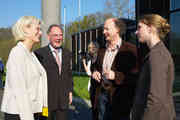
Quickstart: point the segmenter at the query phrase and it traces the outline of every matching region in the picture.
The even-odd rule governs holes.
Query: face
[[[63,42],[63,34],[62,30],[58,27],[54,26],[53,28],[52,26],[50,33],[48,34],[48,38],[50,42],[50,43],[54,49],[55,48],[61,47],[61,46]]]
[[[28,39],[32,40],[35,44],[36,43],[40,42],[40,38],[42,34],[42,32],[40,28],[40,24],[32,24],[26,27],[27,28],[26,31]]]
[[[97,53],[98,49],[94,46],[92,45],[88,47],[89,51],[89,53],[93,55],[93,54]]]
[[[119,34],[117,27],[115,25],[114,21],[110,19],[106,21],[104,25],[104,31],[103,32],[105,36],[107,41],[113,41],[113,40],[117,34],[118,36]]]
[[[147,25],[141,22],[138,23],[137,31],[135,32],[138,37],[139,41],[139,42],[143,43],[147,42],[148,39],[150,34],[150,27]]]

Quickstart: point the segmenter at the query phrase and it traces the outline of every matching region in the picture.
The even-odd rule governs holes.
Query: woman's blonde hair
[[[24,39],[26,36],[26,32],[24,31],[24,27],[28,27],[33,24],[40,24],[41,23],[39,19],[33,16],[24,16],[19,19],[18,20],[13,26],[12,29],[13,36],[14,36],[16,41],[23,40],[24,40]]]
[[[149,26],[151,26],[151,25],[155,27],[157,29],[159,37],[161,38],[159,39],[164,39],[168,32],[169,34],[170,30],[170,26],[165,18],[164,18],[157,14],[149,14],[142,16],[139,20],[139,22],[141,22]]]

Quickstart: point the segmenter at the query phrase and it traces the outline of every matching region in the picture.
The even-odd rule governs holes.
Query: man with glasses
[[[47,74],[48,82],[48,108],[49,114],[48,119],[53,120],[67,120],[67,116],[68,104],[72,104],[72,98],[73,82],[72,78],[71,61],[71,52],[64,48],[62,48],[63,38],[63,31],[61,27],[61,26],[54,24],[48,28],[47,32],[47,36],[50,43],[46,46],[35,51],[35,53],[38,58],[46,70]]]

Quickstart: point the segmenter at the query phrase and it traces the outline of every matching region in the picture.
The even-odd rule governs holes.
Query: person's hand
[[[72,104],[72,92],[70,92],[69,95],[69,104]]]
[[[96,71],[94,73],[93,71],[92,78],[93,78],[97,81],[100,82],[101,78],[101,76],[100,72]]]
[[[114,71],[110,70],[104,70],[103,75],[104,75],[106,79],[113,80],[115,79],[115,75]]]

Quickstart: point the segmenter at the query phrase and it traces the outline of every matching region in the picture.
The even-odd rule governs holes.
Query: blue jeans
[[[110,100],[110,96],[108,92],[106,90],[102,89],[100,94],[98,98],[98,109],[99,115],[98,116],[99,120],[112,120],[112,106]]]

